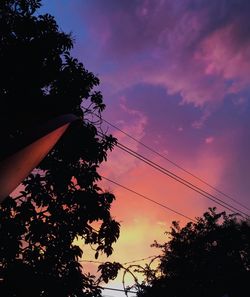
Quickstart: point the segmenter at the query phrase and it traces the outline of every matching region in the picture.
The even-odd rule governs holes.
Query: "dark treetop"
[[[72,243],[76,237],[83,243],[93,245],[96,249],[96,258],[101,251],[108,255],[112,254],[112,244],[119,236],[119,224],[111,218],[110,207],[115,196],[99,188],[96,183],[100,178],[97,172],[99,164],[106,159],[108,150],[112,149],[116,140],[111,136],[99,137],[97,133],[98,123],[94,125],[88,118],[92,112],[99,113],[105,108],[101,93],[95,90],[100,81],[80,63],[70,55],[70,51],[73,45],[71,36],[60,31],[52,15],[38,15],[38,9],[41,5],[39,0],[0,0],[0,7],[0,127],[2,148],[33,127],[60,114],[72,113],[82,119],[71,126],[56,146],[29,177],[24,181],[20,195],[15,199],[7,197],[0,207],[0,296],[44,296],[49,297],[62,296],[100,296],[100,290],[96,288],[94,278],[86,274],[77,260],[83,255],[83,250]],[[81,107],[88,104],[88,112]],[[93,222],[97,222],[99,227],[93,228]]]
[[[170,232],[167,233],[170,237],[169,241],[164,244],[155,243],[154,246],[159,247],[163,252],[160,258],[160,265],[156,271],[149,271],[145,270],[146,282],[139,288],[138,297],[160,297],[164,296],[175,297],[243,297],[248,296],[249,292],[250,268],[250,222],[237,220],[235,216],[228,216],[224,213],[217,213],[213,207],[194,223],[190,222],[185,227],[181,228],[177,222],[173,222]]]

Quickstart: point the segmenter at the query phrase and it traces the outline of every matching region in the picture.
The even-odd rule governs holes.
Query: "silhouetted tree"
[[[110,212],[110,206],[115,197],[110,193],[101,190],[96,183],[101,179],[97,171],[99,164],[106,159],[108,150],[112,149],[116,141],[112,136],[98,137],[96,124],[87,120],[88,114],[94,111],[99,114],[105,108],[101,93],[94,89],[99,83],[98,78],[86,70],[83,65],[73,58],[69,52],[73,45],[71,36],[60,31],[54,18],[50,14],[38,15],[38,10],[41,4],[39,0],[0,0],[0,111],[1,147],[34,125],[61,114],[72,113],[83,119],[72,125],[55,147],[32,174],[23,182],[23,188],[16,200],[8,196],[1,205],[0,214],[0,296],[11,297],[29,296],[60,297],[100,296],[100,289],[96,288],[93,276],[85,274],[78,260],[84,252],[73,243],[75,238],[82,239],[83,243],[97,246],[96,257],[102,252],[109,256],[112,252],[112,245],[119,237],[119,223],[112,219]],[[82,104],[88,100],[88,109],[82,109]],[[93,222],[98,222],[98,227],[93,228]]]
[[[171,231],[166,233],[171,237],[165,244],[159,244],[155,242],[154,246],[162,249],[163,253],[160,259],[160,263],[154,277],[149,273],[150,278],[145,281],[143,285],[139,286],[139,291],[138,296],[143,297],[158,297],[162,296],[177,297],[220,297],[224,296],[233,297],[241,297],[249,295],[250,265],[250,226],[248,221],[238,221],[235,216],[226,215],[225,213],[217,213],[215,207],[204,214],[196,223],[191,222],[181,229],[177,222],[172,223]]]

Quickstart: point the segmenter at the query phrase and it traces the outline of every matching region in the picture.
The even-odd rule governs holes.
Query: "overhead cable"
[[[235,211],[244,218],[249,218],[249,215],[226,202],[209,193],[206,191],[195,185],[183,178],[170,171],[140,154],[136,152],[130,148],[118,142],[117,147],[145,163],[178,182],[198,193],[217,204],[230,211],[234,213],[235,213]]]
[[[173,161],[157,151],[131,135],[105,119],[100,117],[99,115],[95,114],[98,117],[104,122],[108,124],[110,126],[122,133],[131,139],[155,154],[164,159],[173,165],[177,168],[188,174],[201,182],[215,191],[220,194],[227,198],[236,203],[242,207],[250,211],[250,208],[242,203],[235,199],[231,196],[225,193],[216,187],[212,185],[203,179],[186,169],[182,166]]]
[[[100,289],[109,290],[121,292],[124,292],[137,294],[137,292],[136,291],[126,290],[127,289],[124,290],[115,288],[105,287],[101,287],[99,286]]]
[[[124,189],[146,200],[150,201],[150,202],[155,204],[168,210],[191,221],[196,222],[195,220],[184,214],[169,207],[164,204],[157,202],[157,201],[150,198],[125,186],[104,176],[101,175],[102,178]]]

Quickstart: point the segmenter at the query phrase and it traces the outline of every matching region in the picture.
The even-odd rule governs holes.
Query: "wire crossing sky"
[[[151,147],[140,141],[121,129],[103,118],[100,118],[97,114],[93,114],[96,116],[102,120],[100,121],[102,121],[106,123],[110,126],[119,131],[133,140],[149,150],[150,151],[159,156],[163,159],[167,161],[176,167],[187,173],[191,176],[200,181],[204,184],[208,186],[215,191],[220,194],[241,206],[247,210],[250,210],[250,208],[249,207],[244,205],[234,198],[227,194],[223,192],[219,189],[213,186],[203,179],[195,175],[189,171],[184,168],[180,165],[168,158]]]
[[[129,154],[139,159],[143,162],[156,169],[157,170],[170,177],[191,189],[212,201],[217,204],[232,212],[237,212],[241,215],[243,215],[243,218],[249,218],[249,215],[241,211],[229,204],[225,202],[211,194],[205,191],[184,179],[180,177],[168,170],[146,158],[140,154],[139,154],[127,147],[118,142],[117,147],[118,147]]]
[[[133,190],[125,186],[120,184],[117,182],[107,178],[103,176],[100,176],[104,179],[126,190],[144,199],[153,203],[170,211],[173,212],[179,216],[183,217],[191,221],[195,222],[195,220],[173,209],[169,208],[169,207],[154,200]]]
[[[158,164],[144,157],[143,155],[139,154],[133,150],[126,146],[121,143],[117,142],[116,146],[125,152],[138,159],[166,175],[178,182],[186,186],[192,190],[198,193],[217,204],[223,207],[231,212],[235,213],[235,212],[240,215],[244,218],[249,218],[248,214],[238,209],[226,202],[218,198],[212,194],[207,192],[193,184],[170,171]],[[101,132],[97,132],[101,137],[105,137],[105,134]],[[112,182],[114,181],[112,181],[102,176],[102,178],[103,178]],[[205,184],[207,182],[201,181]],[[208,184],[210,188],[212,187]]]

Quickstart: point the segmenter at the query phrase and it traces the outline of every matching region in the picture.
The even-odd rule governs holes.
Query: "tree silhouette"
[[[107,159],[107,152],[112,149],[116,141],[110,134],[99,138],[97,129],[99,125],[88,120],[88,115],[94,111],[100,114],[105,107],[101,93],[95,90],[100,81],[69,53],[73,45],[71,36],[60,31],[54,18],[50,14],[38,15],[38,10],[41,5],[40,0],[1,0],[0,5],[0,93],[1,107],[0,111],[1,157],[5,146],[29,129],[43,121],[61,114],[72,113],[82,119],[71,126],[54,148],[35,170],[23,183],[23,188],[18,198],[7,197],[1,205],[0,214],[0,295],[8,297],[30,296],[61,297],[100,296],[100,290],[96,285],[93,276],[85,274],[78,260],[84,253],[79,246],[74,245],[74,238],[82,239],[83,243],[97,246],[96,257],[101,253],[112,254],[112,245],[119,236],[119,224],[111,217],[110,210],[111,203],[115,198],[113,194],[103,191],[96,185],[101,176],[97,173],[99,164]],[[81,108],[88,101],[88,109]],[[98,222],[97,227],[93,228],[93,222]]]
[[[169,241],[163,244],[158,244],[156,241],[154,245],[162,250],[163,254],[160,258],[160,263],[154,277],[149,273],[150,278],[145,281],[139,288],[138,296],[143,297],[157,297],[161,296],[178,297],[221,297],[225,296],[232,297],[244,297],[249,292],[250,268],[250,224],[246,221],[238,221],[235,216],[226,215],[224,212],[218,214],[215,208],[210,209],[195,223],[190,222],[185,227],[181,228],[177,222],[172,223],[171,231],[167,233],[170,237]]]

